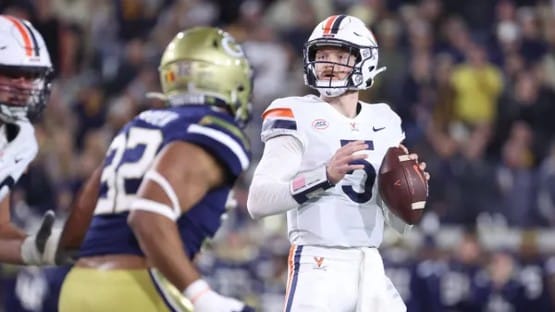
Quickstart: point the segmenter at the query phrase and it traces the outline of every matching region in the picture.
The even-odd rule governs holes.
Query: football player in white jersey
[[[9,193],[38,152],[38,146],[34,132],[34,128],[29,120],[41,112],[45,105],[49,94],[52,67],[49,55],[44,41],[39,32],[27,21],[8,15],[0,15],[0,262],[35,265],[44,264],[53,264],[59,236],[59,231],[52,229],[55,215],[51,212],[47,212],[36,234],[29,236],[10,222],[10,206]]]
[[[373,311],[405,311],[406,307],[394,286],[384,272],[384,267],[378,249],[382,241],[384,226],[386,222],[402,233],[409,227],[390,213],[379,197],[376,177],[387,148],[400,145],[404,138],[400,117],[386,104],[370,104],[359,101],[359,90],[370,88],[376,75],[386,68],[378,68],[378,47],[374,36],[361,20],[352,16],[336,15],[327,18],[317,25],[304,47],[304,72],[305,84],[319,91],[320,97],[312,95],[276,99],[264,112],[261,137],[265,144],[264,153],[254,173],[247,204],[251,216],[255,218],[287,212],[288,233],[291,244],[288,283],[284,307],[284,311]],[[410,158],[417,159],[417,155],[411,153]],[[419,166],[424,170],[425,164]]]

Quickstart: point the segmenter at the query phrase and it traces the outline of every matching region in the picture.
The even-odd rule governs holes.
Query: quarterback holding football
[[[281,213],[287,213],[288,233],[291,244],[289,259],[289,277],[283,311],[406,311],[406,306],[394,286],[385,274],[382,259],[378,249],[382,241],[385,223],[389,223],[402,233],[411,226],[390,211],[383,201],[378,190],[379,170],[389,147],[398,147],[405,137],[399,116],[385,103],[369,104],[359,100],[359,92],[371,87],[376,76],[386,68],[378,66],[378,44],[373,34],[360,19],[345,15],[335,15],[327,18],[315,27],[303,50],[305,84],[319,92],[320,96],[287,97],[274,100],[264,112],[261,138],[265,145],[263,155],[254,173],[247,204],[251,216],[258,218]],[[416,154],[406,154],[407,158],[415,161],[424,179],[430,179],[423,163],[418,163]]]

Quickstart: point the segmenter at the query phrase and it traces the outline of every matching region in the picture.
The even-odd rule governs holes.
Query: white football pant
[[[390,280],[385,274],[382,258],[377,249],[368,247],[346,248],[334,248],[314,246],[301,246],[293,245],[290,250],[288,263],[289,271],[284,308],[284,312],[383,312],[406,312],[406,307],[401,297]]]

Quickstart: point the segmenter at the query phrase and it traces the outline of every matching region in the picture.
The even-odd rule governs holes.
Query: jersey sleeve
[[[196,122],[191,122],[187,123],[179,120],[172,123],[171,127],[165,130],[167,137],[166,141],[170,141],[179,140],[192,143],[202,147],[209,152],[220,161],[223,165],[227,167],[230,173],[237,177],[250,165],[251,156],[250,145],[248,139],[239,127],[231,120],[215,115],[207,115]]]
[[[285,99],[277,99],[271,103],[262,115],[263,121],[262,125],[261,138],[262,142],[266,142],[272,138],[285,135],[292,136],[298,139],[302,143],[304,142],[298,128],[297,120],[292,105]]]

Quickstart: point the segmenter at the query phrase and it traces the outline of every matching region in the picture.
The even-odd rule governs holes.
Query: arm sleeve
[[[251,217],[256,218],[264,217],[285,212],[291,209],[297,208],[299,205],[293,198],[290,192],[290,182],[298,172],[302,161],[302,144],[298,139],[292,136],[287,135],[283,136],[278,136],[268,140],[266,143],[262,157],[254,173],[250,188],[247,203],[247,207]]]

